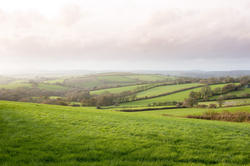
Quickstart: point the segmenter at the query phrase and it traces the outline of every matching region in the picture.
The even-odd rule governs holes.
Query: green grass
[[[69,88],[67,87],[61,86],[61,85],[47,84],[42,83],[38,85],[38,88],[50,91],[55,91],[66,90]]]
[[[148,96],[148,97],[152,96],[156,96],[161,94],[168,93],[183,89],[194,87],[201,85],[203,84],[196,83],[192,83],[190,84],[185,84],[173,85],[169,85],[157,87],[144,91],[141,92],[136,94],[137,97],[139,98]]]
[[[120,105],[125,106],[145,106],[149,104],[162,102],[173,101],[182,102],[186,97],[187,99],[191,91],[193,91],[197,92],[201,90],[201,88],[193,88],[195,89],[187,90],[180,92],[169,95],[158,97],[157,97],[150,99],[141,100],[129,102],[123,103]],[[217,87],[222,87],[227,84],[218,84],[216,85],[211,85],[210,87],[213,89]]]
[[[63,166],[76,166],[80,165],[85,166],[91,166],[95,165],[100,166],[155,166],[178,165],[250,165],[249,154],[250,127],[248,123],[239,123],[193,119],[180,118],[168,116],[162,116],[162,114],[184,115],[200,111],[193,109],[183,109],[141,112],[129,113],[106,110],[97,110],[91,107],[85,108],[78,108],[27,103],[23,103],[0,101],[0,165],[9,166],[32,166],[36,165]],[[250,110],[250,107],[239,107],[238,109]]]

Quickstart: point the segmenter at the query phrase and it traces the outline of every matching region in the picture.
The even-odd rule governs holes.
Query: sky
[[[0,73],[13,71],[50,70],[162,70],[250,70],[250,0],[244,0],[21,0],[0,0]]]

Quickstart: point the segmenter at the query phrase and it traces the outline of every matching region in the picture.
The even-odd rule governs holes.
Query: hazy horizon
[[[53,71],[88,70],[92,71],[103,70],[125,71],[138,70],[200,70],[207,71],[250,70],[250,1],[244,0],[213,0],[209,1],[201,0],[131,0],[125,1],[119,0],[93,1],[83,0],[47,0],[39,1],[26,0],[20,1],[16,0],[0,1],[0,73],[28,71]]]

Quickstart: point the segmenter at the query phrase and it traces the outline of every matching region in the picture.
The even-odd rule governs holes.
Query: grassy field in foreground
[[[84,108],[77,108],[37,104],[0,101],[0,165],[11,166],[31,166],[38,165],[61,166],[65,165],[74,166],[91,166],[95,165],[102,166],[155,166],[178,165],[249,165],[250,129],[249,123],[242,123],[215,121],[181,118],[169,116],[163,116],[163,114],[168,114],[184,116],[189,114],[200,113],[207,109],[184,109],[152,111],[129,113],[106,110],[99,110],[90,107]],[[235,107],[230,111],[245,110],[250,110],[250,107]]]
[[[147,106],[149,104],[163,102],[171,101],[175,101],[179,102],[184,101],[185,98],[189,98],[188,97],[191,91],[195,91],[196,92],[201,90],[201,88],[193,88],[195,89],[187,90],[180,92],[169,95],[158,97],[154,97],[156,98],[141,100],[129,102],[123,103],[122,102],[121,106]],[[211,85],[209,86],[213,89],[217,87],[222,87],[227,84],[218,84],[216,85]]]
[[[149,96],[147,97],[159,95],[161,94],[168,93],[183,89],[194,87],[201,85],[203,84],[196,83],[192,83],[190,84],[186,84],[172,85],[168,85],[156,87],[136,94],[137,97],[139,98]]]

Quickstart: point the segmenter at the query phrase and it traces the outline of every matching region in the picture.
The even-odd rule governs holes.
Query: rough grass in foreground
[[[206,112],[201,115],[189,115],[186,117],[191,118],[201,119],[212,120],[228,121],[237,122],[250,122],[250,113],[248,112],[236,112],[232,113],[228,111],[219,112],[213,111],[210,111]]]
[[[108,110],[98,110],[92,107],[80,108],[26,103],[0,101],[0,165],[9,166],[41,166],[45,165],[54,166],[91,166],[95,165],[100,166],[155,166],[178,165],[249,165],[250,128],[249,123],[238,123],[181,118],[161,116],[164,113],[169,113],[182,115],[194,112],[200,112],[204,110],[183,109],[128,113]],[[238,109],[250,110],[250,107],[239,107]]]

